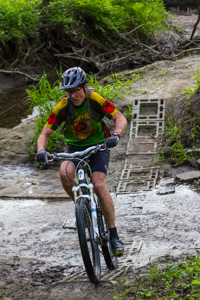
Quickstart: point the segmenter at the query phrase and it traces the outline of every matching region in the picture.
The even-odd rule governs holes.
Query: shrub
[[[112,30],[119,32],[134,31],[133,29],[137,27],[139,32],[146,34],[151,32],[162,27],[161,21],[166,18],[166,11],[161,0],[126,1],[118,0],[107,0],[102,2],[101,0],[56,0],[50,2],[45,12],[46,17],[51,24],[55,26],[60,26],[67,30],[72,29],[78,32],[84,32],[84,28],[92,28],[87,32],[98,32],[104,36],[108,36],[108,31]]]
[[[38,33],[39,27],[40,5],[43,0],[28,0],[30,1],[22,0],[15,0],[17,1],[9,0],[1,0],[0,5],[0,41],[4,41],[8,42],[8,41],[13,39],[20,40],[25,35],[30,36],[34,36]]]

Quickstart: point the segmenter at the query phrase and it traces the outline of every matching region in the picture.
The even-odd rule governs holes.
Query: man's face
[[[85,100],[85,94],[84,89],[85,87],[85,91],[87,88],[87,84],[85,84],[84,87],[83,89],[83,87],[79,87],[78,85],[78,87],[67,90],[67,92],[74,106],[81,106]]]

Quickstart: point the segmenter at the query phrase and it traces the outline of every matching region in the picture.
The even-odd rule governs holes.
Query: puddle
[[[67,263],[72,266],[79,266],[82,262],[79,251],[76,230],[61,227],[66,217],[70,223],[75,225],[74,212],[74,203],[67,201],[56,201],[52,202],[36,200],[15,200],[0,200],[0,235],[1,239],[0,252],[0,256],[12,257],[16,256],[20,258],[33,259],[47,261],[53,264],[65,265]]]
[[[29,198],[34,199],[55,199],[57,196],[57,199],[66,199],[67,196],[62,187],[59,176],[59,165],[57,169],[51,169],[41,170],[24,166],[10,165],[1,165],[0,190],[0,199],[10,199],[12,198],[25,199]]]
[[[157,258],[167,255],[177,256],[185,253],[189,254],[200,250],[200,228],[199,224],[200,204],[200,195],[186,186],[182,185],[175,187],[175,193],[172,193],[164,195],[158,195],[156,189],[148,192],[141,192],[133,194],[121,195],[117,196],[116,211],[118,218],[119,227],[121,232],[125,237],[124,241],[127,246],[127,252],[131,258],[133,266],[142,266]],[[131,251],[131,247],[134,241],[136,246]],[[139,252],[136,251],[139,245],[142,244]]]

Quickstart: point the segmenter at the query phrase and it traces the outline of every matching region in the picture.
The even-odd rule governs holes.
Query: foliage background
[[[84,37],[85,33],[94,35],[98,34],[103,38],[109,39],[110,35],[110,31],[133,34],[135,27],[142,34],[147,35],[162,26],[162,21],[166,16],[166,11],[161,0],[124,1],[120,0],[56,0],[52,1],[32,0],[27,1],[21,0],[2,0],[0,4],[0,42],[6,42],[15,39],[19,42],[24,36],[37,38],[39,34],[41,27],[46,26],[56,28],[59,30],[64,30],[65,33],[72,31]]]

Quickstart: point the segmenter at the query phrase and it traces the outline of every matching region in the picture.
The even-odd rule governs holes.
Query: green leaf
[[[200,279],[196,279],[192,281],[192,284],[196,285],[200,284]]]

